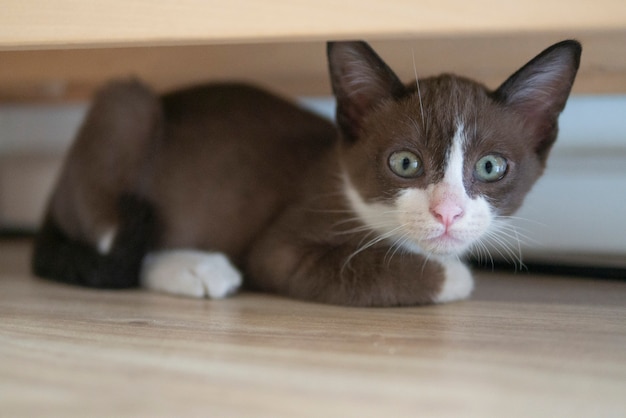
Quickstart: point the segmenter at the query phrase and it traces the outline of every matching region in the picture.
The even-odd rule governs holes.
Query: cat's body
[[[466,298],[472,290],[471,274],[457,257],[487,234],[496,216],[507,216],[517,209],[544,167],[548,151],[556,137],[557,118],[566,101],[578,66],[580,45],[570,40],[546,50],[493,93],[474,81],[447,75],[429,78],[405,87],[365,43],[349,42],[328,45],[333,88],[338,101],[338,130],[329,122],[261,90],[241,85],[211,85],[159,97],[137,82],[112,83],[98,95],[67,160],[36,243],[33,265],[38,275],[95,287],[127,287],[141,282],[146,287],[183,295],[222,297],[238,289],[243,277],[250,287],[299,298],[339,304],[385,306],[431,303]]]

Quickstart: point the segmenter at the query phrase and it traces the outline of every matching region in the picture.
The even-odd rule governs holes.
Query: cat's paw
[[[444,280],[438,294],[434,299],[434,303],[444,303],[468,298],[472,291],[474,286],[473,278],[467,266],[457,260],[447,260],[442,262],[444,269]]]
[[[235,293],[242,283],[242,275],[230,262],[223,253],[210,253],[192,250],[172,250],[153,253],[146,256],[143,262],[141,274],[141,283],[143,287],[153,290],[180,295],[200,298],[207,297],[215,299],[223,298]]]

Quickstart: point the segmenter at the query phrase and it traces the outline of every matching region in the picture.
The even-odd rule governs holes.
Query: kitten
[[[557,133],[557,119],[565,105],[579,65],[581,46],[577,41],[565,41],[547,48],[493,91],[469,79],[445,74],[405,85],[365,42],[336,42],[328,44],[329,71],[337,105],[337,126],[269,93],[244,85],[206,85],[158,97],[137,81],[111,83],[98,94],[69,154],[35,244],[33,267],[36,274],[61,281],[96,287],[126,287],[140,284],[151,289],[189,296],[220,298],[235,292],[244,282],[251,288],[324,303],[365,306],[388,306],[438,303],[467,298],[474,287],[471,274],[458,257],[483,239],[497,218],[513,214],[541,173]]]

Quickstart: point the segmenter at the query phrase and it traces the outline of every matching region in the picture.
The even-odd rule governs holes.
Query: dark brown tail
[[[36,238],[32,260],[32,270],[37,276],[61,282],[97,288],[126,288],[138,286],[141,263],[144,256],[151,248],[155,242],[156,222],[154,211],[150,203],[133,196],[126,195],[119,198],[120,223],[117,235],[110,251],[106,254],[102,254],[91,245],[69,238],[59,227],[51,216],[47,217]]]

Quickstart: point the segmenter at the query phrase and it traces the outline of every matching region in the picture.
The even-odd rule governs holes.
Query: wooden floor
[[[159,417],[189,416],[216,417],[244,416],[273,417],[431,417],[626,417],[626,282],[479,273],[476,292],[470,301],[440,306],[393,309],[358,309],[310,304],[267,295],[245,294],[223,301],[193,300],[135,291],[93,291],[33,279],[27,270],[28,241],[0,242],[0,417]]]

